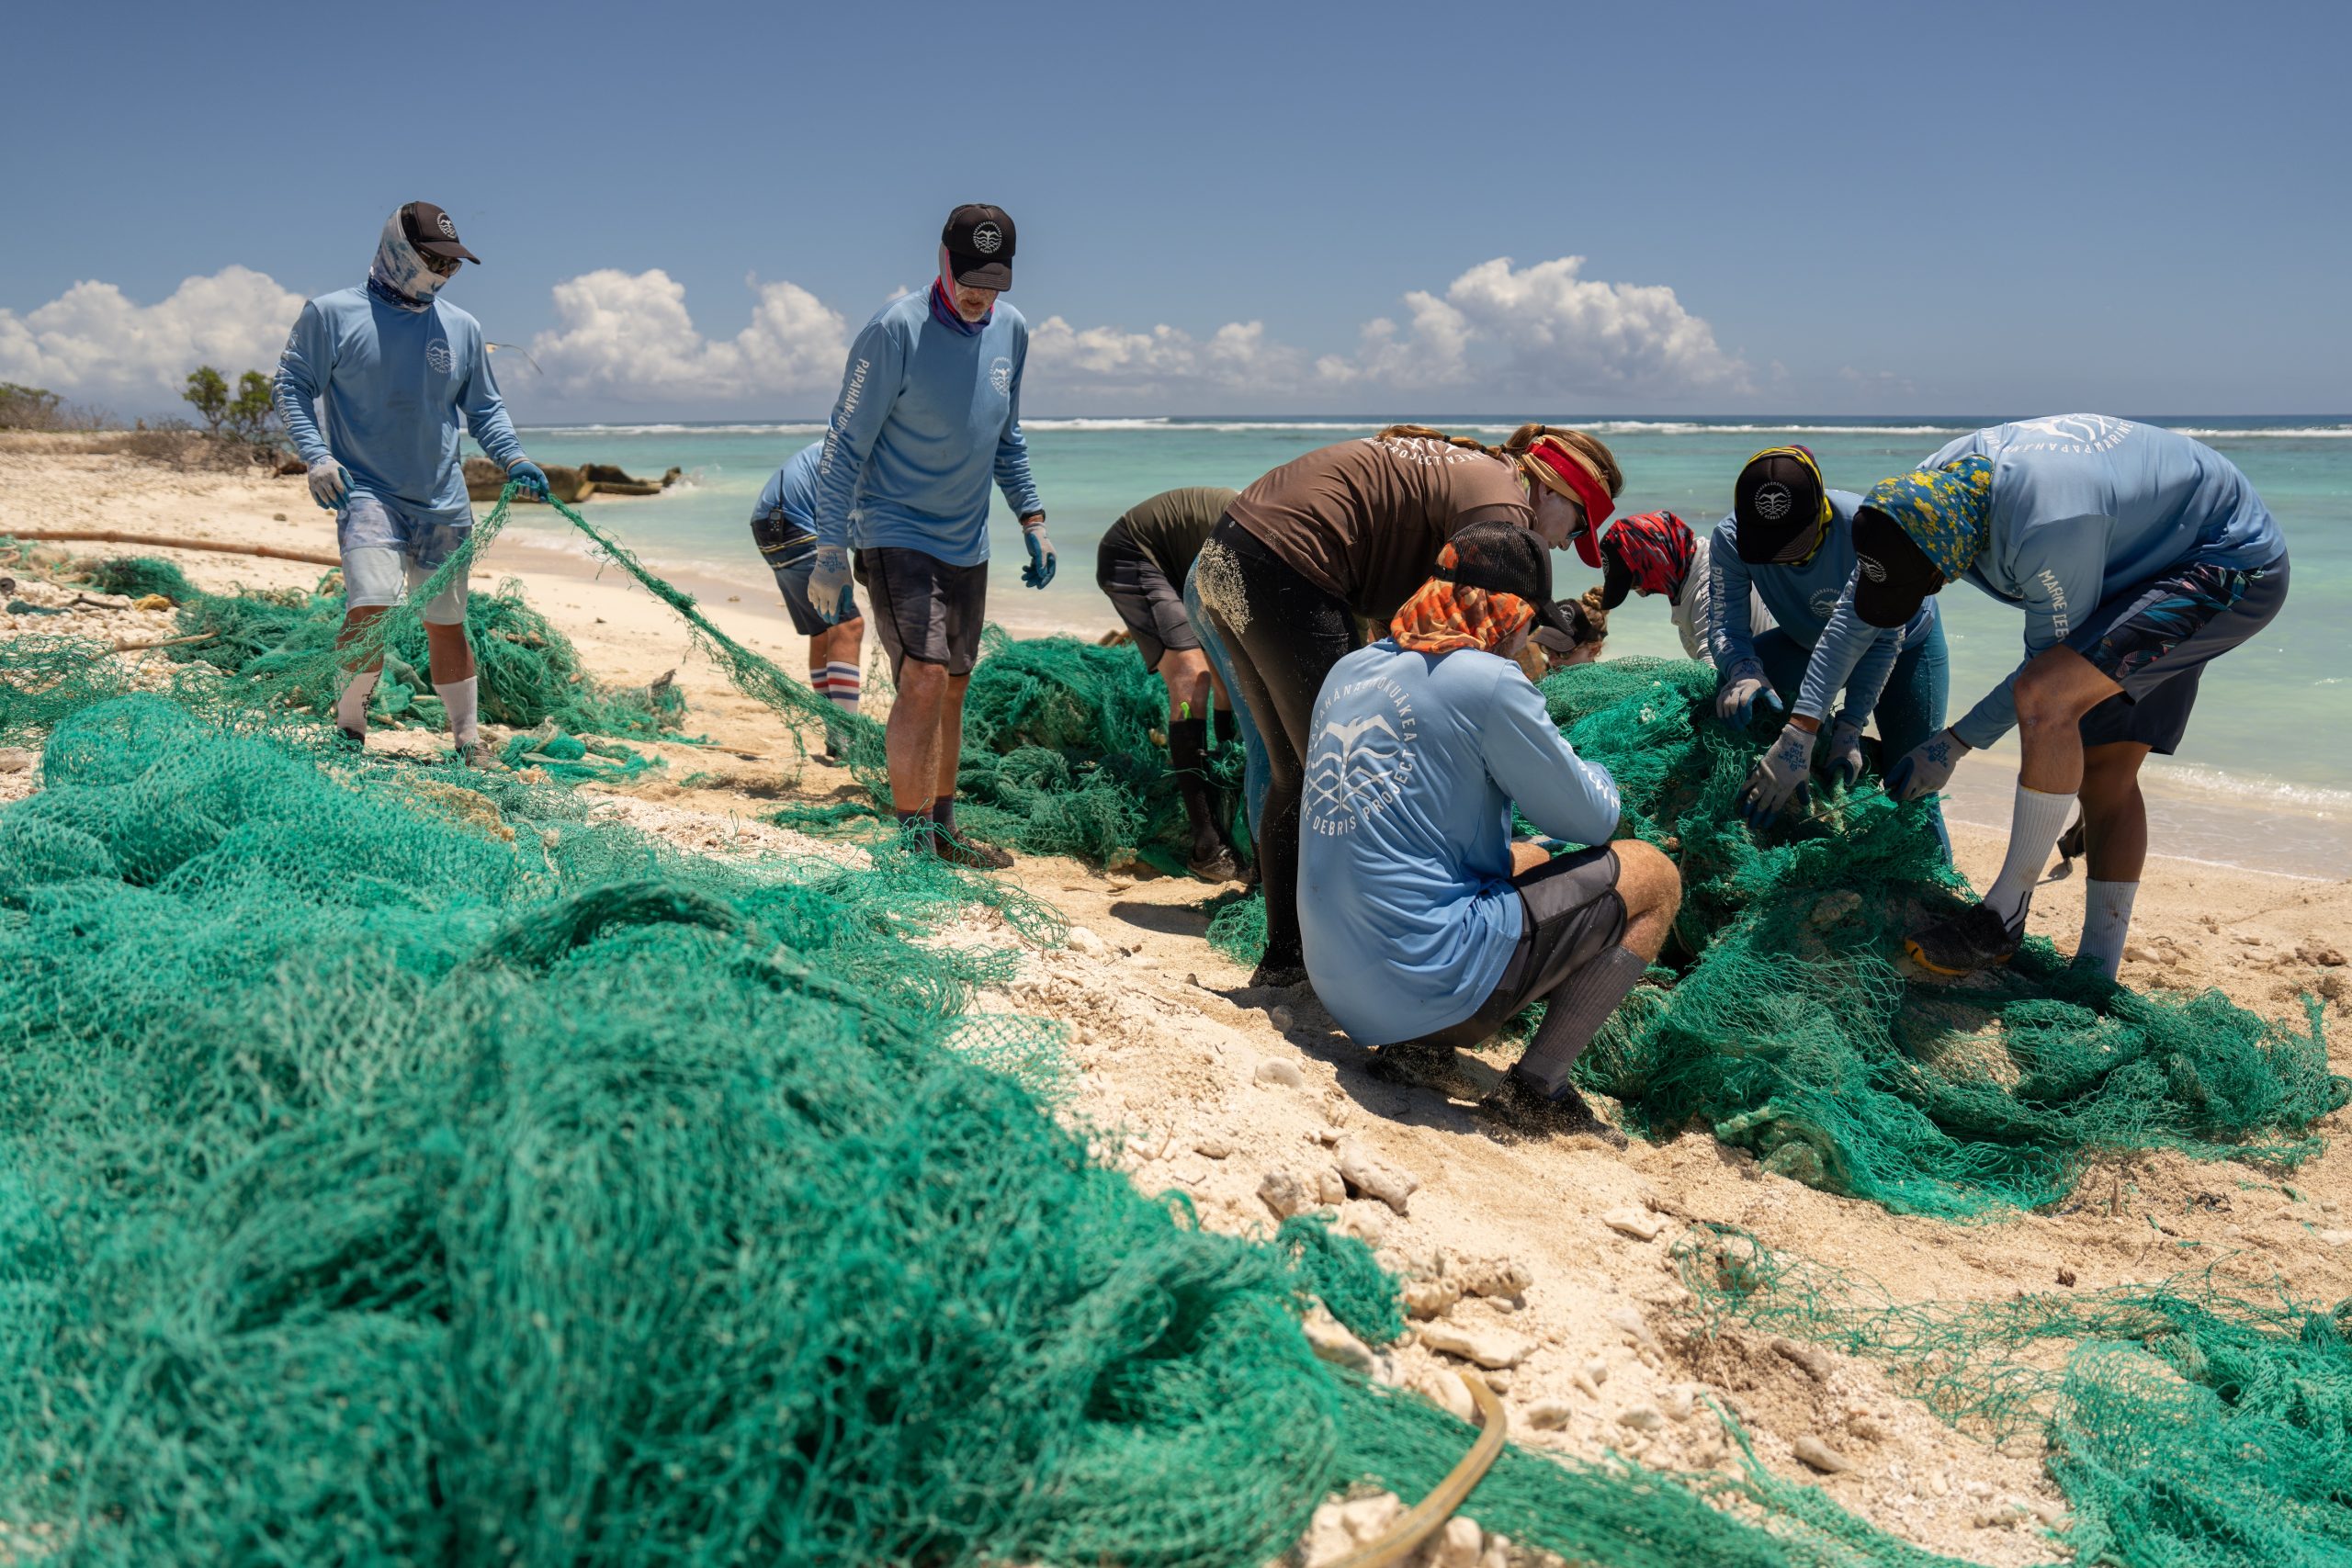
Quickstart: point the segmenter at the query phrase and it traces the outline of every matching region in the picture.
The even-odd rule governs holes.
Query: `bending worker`
[[[1230,713],[1233,704],[1191,620],[1181,591],[1206,538],[1238,493],[1228,488],[1192,487],[1161,492],[1132,507],[1107,530],[1098,547],[1097,582],[1117,609],[1147,669],[1161,675],[1170,701],[1169,753],[1186,810],[1191,840],[1187,869],[1204,881],[1227,882],[1241,876],[1239,863],[1218,826],[1207,779],[1209,698],[1214,691],[1217,707]]]
[[[1548,717],[1544,701],[1513,660],[1535,623],[1571,635],[1551,596],[1550,564],[1536,535],[1508,524],[1480,523],[1458,531],[1438,557],[1438,570],[1394,615],[1388,637],[1340,659],[1323,683],[1313,716],[1300,868],[1300,913],[1306,966],[1317,994],[1353,1039],[1377,1048],[1385,1071],[1408,1077],[1443,1067],[1456,1047],[1477,1044],[1537,999],[1548,1004],[1538,1032],[1480,1111],[1515,1130],[1594,1133],[1622,1145],[1569,1082],[1571,1065],[1660,953],[1679,902],[1679,874],[1664,853],[1641,841],[1609,842],[1621,817],[1617,786],[1606,769],[1580,758]],[[1589,848],[1555,858],[1510,838],[1514,806],[1541,831]]]
[[[854,716],[859,708],[863,626],[852,589],[844,587],[831,615],[820,615],[809,599],[808,587],[815,562],[816,477],[823,445],[812,442],[772,474],[758,498],[751,524],[754,543],[772,570],[795,629],[808,640],[809,686],[841,716]],[[847,730],[828,716],[820,761],[839,766],[847,749]]]
[[[1668,510],[1623,518],[1599,540],[1604,572],[1599,601],[1603,610],[1614,610],[1631,594],[1666,597],[1670,617],[1688,659],[1714,663],[1706,631],[1715,617],[1710,539],[1696,539],[1687,523]],[[1761,598],[1751,593],[1743,599],[1749,608],[1747,626],[1751,636],[1768,630],[1773,624]]]
[[[956,837],[954,814],[964,700],[985,621],[990,478],[1018,515],[1029,558],[1022,581],[1043,590],[1057,567],[1019,421],[1019,395],[1029,335],[1024,319],[999,297],[1011,287],[1015,238],[1013,220],[995,206],[956,207],[943,229],[937,273],[927,292],[905,295],[876,312],[854,342],[819,460],[811,602],[824,619],[839,620],[852,578],[851,547],[898,689],[885,732],[892,807],[910,844],[961,866],[997,870],[1012,864],[1009,853]]]
[[[496,386],[481,325],[470,314],[436,298],[464,263],[480,259],[458,240],[455,221],[439,207],[418,200],[395,210],[383,228],[366,285],[325,294],[306,303],[280,355],[273,398],[296,451],[306,464],[315,503],[335,513],[346,610],[338,645],[348,645],[387,608],[426,581],[467,541],[474,521],[458,445],[461,426],[526,492],[546,496],[547,476],[526,457]],[[477,666],[465,629],[468,581],[458,573],[422,609],[434,690],[443,703],[459,759],[469,767],[498,767],[496,749],[480,736]],[[380,655],[348,674],[335,705],[336,723],[347,742],[365,746],[368,704],[380,676]]]
[[[1830,723],[1830,705],[1838,695],[1811,655],[1831,626],[1855,569],[1854,518],[1862,498],[1826,487],[1809,448],[1786,446],[1758,453],[1744,467],[1735,485],[1733,511],[1714,528],[1713,555],[1718,605],[1755,592],[1778,623],[1774,629],[1753,636],[1738,616],[1720,616],[1708,632],[1718,672],[1717,716],[1725,723],[1745,728],[1759,699],[1774,710],[1793,703],[1793,714],[1779,738],[1758,761],[1741,796],[1741,815],[1759,826],[1767,823],[1807,785],[1820,730],[1828,724],[1827,775],[1849,785],[1863,773],[1862,734],[1875,715],[1886,765],[1910,751],[1944,725],[1949,677],[1945,637],[1935,601],[1925,601],[1901,628],[1880,630],[1841,622],[1847,645],[1863,649],[1843,686],[1844,705]],[[1939,810],[1936,829],[1950,849]]]
[[[1589,565],[1600,564],[1595,536],[1610,513],[1623,477],[1605,446],[1583,433],[1528,423],[1499,449],[1419,426],[1400,426],[1305,454],[1244,490],[1203,548],[1198,566],[1202,598],[1233,660],[1237,697],[1248,706],[1268,750],[1270,782],[1259,841],[1269,940],[1254,984],[1288,986],[1304,978],[1296,895],[1300,802],[1310,743],[1309,719],[1325,675],[1361,641],[1356,617],[1383,627],[1424,581],[1444,542],[1473,523],[1501,522],[1533,530],[1552,548],[1575,545]]]
[[[2172,754],[2184,736],[2205,665],[2261,632],[2282,609],[2290,586],[2286,540],[2278,524],[2237,467],[2199,442],[2157,427],[2108,416],[2076,413],[2002,424],[1954,440],[1917,470],[1873,486],[1854,525],[1860,571],[1848,592],[1863,627],[1906,626],[1927,598],[1961,577],[2024,612],[2026,661],[1955,724],[1921,742],[1888,770],[1888,792],[1908,801],[1942,790],[1962,757],[2018,727],[2023,753],[2006,859],[1982,902],[1912,933],[1905,944],[1916,963],[1938,975],[1961,976],[2009,961],[2021,938],[2032,890],[2079,796],[2086,835],[2089,880],[2077,961],[2116,976],[2149,840],[2138,772],[2150,750]],[[1814,656],[1833,683],[1860,653],[1860,638],[1840,640],[1833,627]]]

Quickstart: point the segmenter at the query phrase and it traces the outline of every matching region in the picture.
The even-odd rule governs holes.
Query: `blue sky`
[[[843,340],[896,288],[922,285],[945,209],[964,198],[999,201],[1021,224],[1016,303],[1034,324],[1031,412],[1962,412],[2087,407],[2217,413],[2342,412],[2352,332],[2343,165],[2352,125],[2339,78],[2352,24],[2324,6],[2141,5],[868,6],[316,6],[33,7],[12,20],[12,119],[45,133],[10,152],[0,263],[0,378],[36,379],[130,411],[163,407],[179,357],[272,358],[295,298],[358,281],[385,213],[415,196],[442,202],[486,261],[447,296],[543,363],[500,372],[523,417],[811,415],[828,404]]]

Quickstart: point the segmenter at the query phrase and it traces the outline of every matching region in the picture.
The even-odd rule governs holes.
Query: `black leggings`
[[[1231,657],[1238,700],[1246,705],[1268,751],[1268,791],[1261,818],[1259,852],[1269,935],[1263,963],[1269,968],[1298,967],[1304,963],[1296,904],[1304,767],[1312,713],[1325,677],[1339,660],[1360,645],[1358,627],[1346,602],[1309,581],[1228,516],[1210,535],[1209,547],[1221,547],[1236,567],[1229,577],[1212,567],[1202,571],[1204,599]]]

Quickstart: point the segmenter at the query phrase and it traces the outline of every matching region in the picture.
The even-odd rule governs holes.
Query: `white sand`
[[[1846,1506],[1922,1545],[1993,1563],[2045,1561],[2052,1549],[2037,1518],[2002,1503],[2061,1508],[2030,1441],[2004,1453],[1941,1427],[1869,1365],[1829,1358],[1824,1382],[1753,1335],[1697,1339],[1666,1253],[1689,1219],[1745,1225],[1769,1244],[1873,1276],[1905,1297],[1995,1297],[2056,1289],[2062,1269],[2084,1290],[2214,1267],[2222,1277],[2330,1303],[2352,1294],[2352,1126],[2342,1111],[2322,1123],[2332,1146],[2283,1185],[2273,1172],[2164,1155],[2098,1163],[2066,1212],[1964,1226],[1896,1216],[1761,1172],[1750,1157],[1699,1134],[1632,1149],[1496,1144],[1473,1124],[1466,1099],[1374,1082],[1309,990],[1262,994],[1203,943],[1198,884],[1104,875],[1066,860],[1024,859],[1012,874],[1083,929],[1068,948],[1031,953],[1020,981],[982,1005],[1066,1020],[1080,1073],[1075,1112],[1120,1130],[1106,1145],[1145,1190],[1183,1190],[1212,1226],[1270,1229],[1261,1187],[1278,1171],[1314,1194],[1344,1157],[1370,1155],[1419,1179],[1405,1214],[1363,1196],[1340,1204],[1343,1225],[1378,1245],[1393,1264],[1460,1278],[1465,1259],[1508,1258],[1530,1279],[1521,1301],[1463,1300],[1444,1321],[1529,1348],[1505,1381],[1515,1438],[1589,1456],[1610,1448],[1668,1469],[1724,1462],[1724,1444],[1694,1393],[1738,1413],[1770,1468],[1822,1484]],[[736,695],[697,659],[670,611],[628,583],[551,551],[513,545],[493,550],[487,577],[514,573],[603,679],[642,682],[677,667],[694,718],[727,752],[667,747],[673,777],[705,772],[704,788],[654,781],[616,797],[616,812],[697,850],[773,848],[789,837],[755,822],[781,792],[817,796],[842,781],[799,766],[776,716]],[[2301,992],[2320,985],[2339,1027],[2351,992],[2352,886],[2158,857],[2149,868],[2124,978],[2140,987],[2219,987],[2258,1012],[2299,1019]],[[175,475],[74,452],[71,439],[0,437],[0,528],[96,526],[332,550],[334,530],[299,480]],[[729,634],[796,670],[804,651],[748,551],[740,587],[708,587],[704,604]],[[205,586],[308,582],[315,568],[164,550]],[[2071,947],[2079,917],[2079,874],[2038,895],[2032,927]],[[1982,884],[1998,863],[2000,835],[1962,823],[1956,830],[1961,867]],[[1411,1343],[1394,1353],[1391,1374],[1433,1389],[1454,1359]],[[1848,1458],[1849,1472],[1816,1478],[1792,1457],[1792,1444],[1810,1436]],[[1537,1401],[1565,1401],[1565,1424],[1538,1431],[1525,1418]],[[955,940],[1013,940],[978,916]],[[25,775],[0,774],[0,798],[29,786]]]

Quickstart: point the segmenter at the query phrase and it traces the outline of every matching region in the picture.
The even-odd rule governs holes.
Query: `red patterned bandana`
[[[1491,652],[1534,619],[1534,607],[1517,596],[1432,578],[1399,610],[1390,624],[1391,634],[1401,649],[1426,653],[1443,653],[1467,649]],[[1458,564],[1454,547],[1448,543],[1438,559],[1441,570],[1451,570]]]

